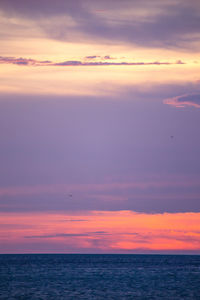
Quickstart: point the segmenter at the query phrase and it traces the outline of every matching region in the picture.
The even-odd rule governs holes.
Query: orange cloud
[[[0,220],[0,249],[1,253],[27,252],[32,253],[36,252],[85,253],[101,252],[108,253],[127,253],[161,251],[181,251],[183,252],[192,251],[200,253],[200,213],[180,213],[150,214],[138,213],[130,211],[86,211],[88,212],[63,214],[33,213],[20,214],[2,213]]]

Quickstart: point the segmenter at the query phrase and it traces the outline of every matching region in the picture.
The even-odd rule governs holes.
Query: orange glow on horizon
[[[176,213],[150,214],[138,213],[130,211],[118,211],[114,212],[108,211],[87,211],[89,212],[69,213],[1,213],[0,237],[1,245],[0,252],[3,253],[46,253],[58,252],[62,253],[91,252],[96,251],[107,253],[118,252],[122,252],[147,251],[175,251],[179,250],[184,251],[200,251],[200,213]]]

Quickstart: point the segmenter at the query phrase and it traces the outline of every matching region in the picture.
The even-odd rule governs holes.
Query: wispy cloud
[[[107,59],[107,60],[111,59],[115,59],[109,55],[107,55],[103,57],[103,59]]]
[[[182,177],[163,178],[151,175],[152,179],[147,178],[140,181],[137,179],[127,182],[114,182],[97,184],[53,184],[29,186],[13,186],[0,188],[0,205],[1,211],[42,211],[46,210],[51,211],[83,211],[86,209],[95,209],[99,210],[104,209],[116,210],[127,209],[149,212],[182,211],[199,211],[199,177]],[[79,217],[77,218],[64,218],[59,222],[66,223],[71,223],[85,225],[90,220]],[[70,190],[72,197],[67,196]]]
[[[199,11],[199,1],[193,1],[181,0],[181,6],[179,0],[170,1],[170,0],[161,1],[153,0],[149,1],[145,0],[127,0],[123,2],[116,0],[113,8],[113,0],[91,1],[84,2],[82,1],[68,1],[60,0],[56,1],[48,0],[35,1],[13,0],[1,1],[0,7],[5,15],[23,18],[25,20],[32,20],[50,37],[59,40],[85,40],[86,38],[90,40],[108,40],[114,44],[125,42],[140,45],[146,47],[179,47],[184,45],[191,48],[191,42],[199,41],[199,24],[200,20]],[[63,18],[63,22],[59,21]],[[66,19],[70,19],[69,23]],[[68,33],[70,28],[70,34]]]
[[[198,246],[200,243],[200,236],[199,232],[191,231],[180,232],[176,230],[169,230],[166,229],[162,230],[152,230],[149,232],[138,232],[134,233],[128,232],[119,232],[109,233],[105,231],[98,231],[82,233],[81,232],[77,233],[54,233],[50,234],[32,235],[28,235],[23,238],[30,239],[36,239],[67,238],[71,239],[72,238],[78,238],[87,237],[88,241],[93,243],[93,238],[98,241],[105,240],[108,235],[111,240],[111,244],[116,242],[117,239],[121,240],[126,246],[126,241],[133,244],[147,244],[151,245],[155,242],[165,243],[165,241],[171,242],[176,241],[174,242],[196,243]]]
[[[23,236],[26,238],[52,238],[67,237],[82,237],[89,236],[89,234],[85,233],[58,233],[54,234],[50,234],[40,235],[35,235]]]
[[[179,60],[180,61],[172,62],[162,62],[158,61],[152,62],[107,62],[103,61],[93,62],[72,61],[66,61],[58,63],[54,63],[51,65],[58,66],[140,66],[159,65],[168,65],[181,64],[185,64],[185,63]]]
[[[110,56],[110,55],[101,56],[97,55],[92,55],[94,56],[86,56],[85,59],[90,60],[97,59],[108,60],[112,59],[112,60],[116,58]]]
[[[63,222],[86,222],[89,220],[85,219],[65,219],[67,220],[63,220]]]
[[[178,108],[184,108],[182,107],[192,106],[198,108],[200,108],[200,94],[185,94],[187,95],[182,95],[170,98],[163,101],[164,103]]]
[[[89,61],[89,62],[73,60],[66,61],[60,62],[53,62],[48,60],[42,61],[36,60],[29,58],[24,58],[6,57],[0,56],[0,63],[3,64],[14,64],[18,65],[35,66],[139,66],[160,65],[165,65],[186,64],[180,60],[173,62],[162,62],[158,61],[150,62],[110,62],[104,61],[107,59],[114,59],[109,56],[106,56],[102,57],[103,61],[97,61],[93,62]],[[89,58],[95,58],[98,56],[92,56]]]
[[[33,235],[23,236],[26,238],[51,238],[68,237],[86,237],[100,235],[107,235],[109,234],[105,231],[93,231],[95,232],[81,233],[61,233],[51,234],[37,235]]]
[[[91,56],[86,56],[85,59],[91,60],[102,57],[97,55],[93,55]]]
[[[44,61],[40,61],[29,58],[25,58],[19,57],[21,58],[12,57],[8,57],[0,56],[0,64],[9,64],[24,65],[28,66],[29,65],[35,66],[48,65],[52,63],[53,62],[46,60]]]

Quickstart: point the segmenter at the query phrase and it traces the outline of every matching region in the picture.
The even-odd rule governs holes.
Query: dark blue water
[[[98,255],[44,254],[38,255],[0,255],[0,299],[76,299],[152,299],[165,299],[169,300],[194,299],[200,299],[200,256],[164,255]]]

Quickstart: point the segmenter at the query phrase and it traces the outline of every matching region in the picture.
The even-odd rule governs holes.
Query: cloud
[[[88,220],[86,219],[65,219],[67,220],[63,220],[63,222],[88,222]]]
[[[100,56],[96,55],[98,56],[94,55],[92,56],[86,56],[85,59],[91,60],[99,58],[98,59],[108,60],[111,59],[116,59],[110,56],[111,55]]]
[[[107,55],[102,58],[109,60],[110,59],[115,59],[109,55]]]
[[[164,103],[178,108],[184,107],[191,106],[198,108],[200,108],[200,94],[184,94],[186,95],[182,95],[170,98],[163,101]]]
[[[109,42],[115,44],[123,42],[131,43],[146,47],[181,47],[192,48],[191,44],[200,40],[199,29],[200,18],[199,11],[199,1],[193,1],[181,0],[181,6],[179,0],[170,1],[142,0],[141,1],[135,0],[115,1],[114,8],[112,0],[92,1],[82,2],[84,1],[60,0],[56,1],[50,0],[33,1],[17,0],[2,1],[0,6],[3,13],[10,17],[18,17],[27,20],[32,19],[49,37],[60,40],[74,40],[85,41],[87,39],[91,41],[98,40],[109,40]],[[71,24],[65,20],[70,17]],[[63,18],[63,22],[57,21]]]
[[[89,59],[90,60],[102,57],[100,56],[92,55],[94,56],[86,56],[85,59]]]
[[[182,64],[186,64],[180,60],[179,60],[175,62],[161,62],[157,61],[153,62],[107,62],[103,61],[89,62],[85,62],[73,60],[60,62],[54,62],[46,60],[44,61],[40,61],[28,58],[24,58],[6,57],[0,56],[0,63],[3,64],[15,64],[19,65],[36,66],[139,66],[160,65],[167,65]],[[113,59],[109,56],[104,56],[103,59]]]
[[[103,61],[95,62],[90,62],[72,61],[66,61],[57,63],[53,63],[50,65],[57,66],[139,66],[158,65],[168,65],[181,64],[185,64],[185,63],[179,60],[178,62],[161,62],[157,61],[153,62],[107,62]]]
[[[12,226],[5,228],[0,225],[0,252],[6,253],[2,245],[7,246],[7,251],[12,252],[20,248],[22,252],[26,252],[26,247],[30,247],[28,252],[40,252],[39,250],[50,252],[68,252],[74,253],[87,251],[90,253],[94,251],[102,251],[105,253],[123,251],[124,253],[127,251],[135,251],[143,248],[150,252],[154,250],[163,251],[178,250],[200,250],[200,242],[199,213],[186,213],[144,214],[128,211],[120,211],[116,212],[106,211],[86,211],[83,213],[67,214],[63,212],[58,213],[22,213],[18,214],[0,213],[0,224],[12,224]],[[91,221],[80,226],[74,223],[68,224],[66,233],[66,224],[60,223],[60,219],[67,218],[79,218],[84,215]]]
[[[50,238],[65,237],[81,237],[90,236],[86,233],[87,234],[83,233],[58,233],[54,234],[40,235],[35,235],[23,236],[26,238]]]
[[[109,234],[105,231],[95,231],[93,232],[92,233],[92,234],[103,235],[107,235]]]
[[[10,64],[23,65],[27,65],[27,66],[29,65],[34,66],[32,65],[36,66],[47,65],[51,64],[51,61],[46,60],[44,61],[38,61],[33,59],[27,58],[29,59],[25,58],[23,58],[19,57],[21,58],[11,57],[6,57],[0,56],[0,64]]]
[[[95,232],[83,233],[60,233],[52,234],[36,235],[32,235],[24,236],[24,238],[51,238],[68,237],[86,237],[98,235],[107,235],[108,233],[104,231],[93,231]]]

